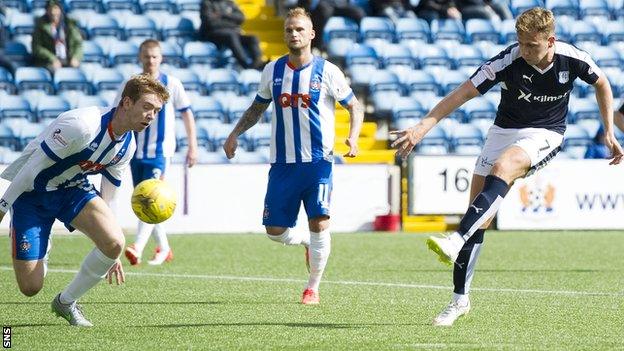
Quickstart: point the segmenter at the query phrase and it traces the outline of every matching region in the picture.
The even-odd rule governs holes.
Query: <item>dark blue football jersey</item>
[[[573,82],[577,77],[589,84],[594,84],[602,73],[595,63],[587,53],[569,44],[559,41],[555,42],[555,53],[553,63],[543,70],[529,64],[521,57],[518,43],[513,44],[485,63],[470,77],[471,81],[482,95],[497,83],[501,84],[501,98],[494,124],[503,128],[544,128],[563,134],[566,127],[566,117],[568,110],[569,97],[573,87]]]

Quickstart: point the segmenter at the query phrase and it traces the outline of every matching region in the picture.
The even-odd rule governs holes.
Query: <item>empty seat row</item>
[[[121,9],[130,10],[136,13],[155,10],[172,12],[197,11],[200,9],[201,0],[61,0],[62,5],[67,12],[83,9],[89,9],[95,11],[104,12]],[[47,0],[3,0],[4,5],[8,7],[17,9],[23,12],[31,12],[31,11],[44,8]]]

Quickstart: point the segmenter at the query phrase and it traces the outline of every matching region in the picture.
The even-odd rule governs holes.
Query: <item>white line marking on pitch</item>
[[[308,280],[288,278],[252,277],[220,275],[185,274],[165,273],[131,272],[124,273],[129,276],[150,277],[181,278],[204,279],[211,280],[250,281],[267,282],[304,283]],[[617,293],[613,292],[572,291],[562,290],[519,289],[507,288],[472,288],[473,291],[497,292],[522,293],[529,293],[553,295],[590,296],[605,296],[624,297],[624,292]],[[424,289],[447,290],[452,288],[448,286],[401,283],[379,282],[345,281],[338,281],[324,280],[323,283],[328,284],[361,286],[390,287]],[[75,274],[78,270],[56,269],[49,269],[48,272],[55,273],[68,273]],[[6,266],[0,266],[0,271],[10,271],[14,268]]]

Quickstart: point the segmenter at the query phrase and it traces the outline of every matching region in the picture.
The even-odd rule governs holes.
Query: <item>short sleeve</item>
[[[272,101],[271,90],[270,85],[272,81],[271,77],[274,65],[274,61],[272,63],[265,66],[261,75],[261,78],[256,98],[256,101],[264,103],[268,103]]]
[[[476,88],[481,94],[485,94],[488,91],[495,85],[507,79],[508,70],[512,63],[514,58],[519,55],[517,45],[507,48],[480,66],[470,78],[470,80]]]
[[[599,78],[603,74],[600,68],[596,64],[593,60],[588,53],[579,50],[579,59],[574,61],[577,63],[577,74],[579,78],[588,84],[592,85],[596,83]]]
[[[57,161],[66,157],[79,151],[84,147],[88,134],[88,127],[84,121],[76,116],[72,115],[62,114],[49,126],[45,129],[42,136],[41,147],[47,156],[53,160]]]
[[[330,69],[330,74],[329,89],[334,99],[344,106],[347,105],[353,96],[353,92],[346,79],[344,74],[338,67],[333,65],[329,65]]]
[[[190,99],[187,94],[181,82],[177,78],[169,80],[170,87],[171,99],[175,110],[179,111],[183,111],[189,108],[191,104]]]

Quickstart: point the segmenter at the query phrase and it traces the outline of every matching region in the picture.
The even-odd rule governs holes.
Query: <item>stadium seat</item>
[[[481,154],[482,150],[482,146],[476,145],[465,145],[461,144],[463,145],[458,145],[454,147],[454,152],[456,155],[467,156],[477,156]]]
[[[105,106],[113,106],[115,98],[116,98],[117,92],[112,90],[104,90],[98,92],[97,96],[100,97],[105,104]]]
[[[103,7],[105,11],[110,13],[110,11],[115,10],[129,10],[135,13],[139,11],[139,6],[137,0],[101,0]]]
[[[87,32],[90,38],[93,38],[97,36],[113,36],[119,39],[122,39],[123,30],[121,29],[117,20],[107,14],[95,14],[87,19]]]
[[[499,26],[500,30],[501,44],[510,44],[517,41],[517,35],[515,27],[515,19],[506,19],[501,22]]]
[[[160,11],[173,12],[175,5],[168,0],[138,0],[139,7],[144,14],[147,11]]]
[[[221,103],[213,97],[207,96],[199,96],[196,100],[192,101],[192,107],[195,118],[200,119],[215,119],[224,122],[228,119],[227,118],[225,110]]]
[[[383,64],[386,68],[390,66],[397,65],[406,66],[410,68],[415,68],[415,63],[412,54],[409,48],[400,44],[390,44],[386,45],[382,53],[382,60]]]
[[[421,155],[434,156],[438,156],[447,155],[450,153],[447,145],[436,145],[420,144],[416,149],[416,154]]]
[[[496,118],[497,110],[493,103],[486,98],[482,96],[478,96],[463,104],[459,109],[462,109],[464,114],[464,122],[471,122],[478,119],[484,119],[492,121]]]
[[[87,94],[91,93],[91,85],[87,79],[83,71],[77,68],[63,67],[56,70],[53,78],[55,89],[58,92],[66,90],[78,90],[82,91]]]
[[[451,50],[448,50],[449,56],[453,61],[454,67],[459,68],[463,66],[479,66],[485,62],[486,58],[478,47],[473,45],[462,44],[454,46]]]
[[[79,99],[77,103],[76,108],[80,108],[96,106],[102,107],[106,107],[110,105],[103,99],[99,96],[95,95],[96,96],[84,96],[83,98]]]
[[[22,149],[32,140],[36,138],[45,128],[45,125],[37,123],[28,122],[28,123],[23,124],[17,136],[19,140],[19,143]]]
[[[601,30],[603,30],[604,37],[605,39],[605,43],[608,44],[616,42],[624,42],[624,22],[620,21],[610,21],[606,22],[603,22],[603,26],[601,26]]]
[[[102,90],[119,90],[124,79],[123,75],[115,68],[103,68],[93,72],[90,78],[91,83],[96,93]]]
[[[184,45],[183,50],[183,56],[186,60],[189,65],[194,64],[208,64],[214,67],[218,64],[220,55],[216,45],[210,42],[202,42],[194,41],[192,42],[188,42]]]
[[[163,63],[172,65],[178,67],[183,67],[187,64],[182,54],[182,50],[179,45],[174,42],[170,41],[160,41],[161,50],[163,58]]]
[[[378,70],[370,73],[371,77],[369,85],[369,92],[374,108],[376,118],[383,118],[390,117],[393,107],[394,101],[402,95],[402,86],[396,74],[388,70]]]
[[[576,123],[583,119],[593,119],[600,120],[600,114],[598,105],[594,97],[587,97],[589,98],[570,99],[568,115],[568,121],[572,123]]]
[[[243,114],[250,106],[254,99],[254,97],[250,96],[236,96],[228,99],[226,106],[225,105],[227,116],[227,122],[231,124],[236,124]]]
[[[210,71],[204,78],[205,87],[210,94],[212,94],[215,92],[232,92],[238,94],[240,91],[240,82],[239,84],[236,71],[224,68],[218,68]]]
[[[4,55],[8,60],[16,62],[22,65],[29,63],[30,59],[30,55],[27,48],[23,43],[15,41],[10,41],[5,44]]]
[[[324,28],[322,35],[325,42],[329,42],[331,39],[340,38],[347,38],[353,40],[355,43],[358,39],[358,27],[357,23],[350,19],[345,17],[339,17],[335,16],[329,18]]]
[[[379,61],[377,53],[374,48],[368,45],[364,44],[357,44],[352,46],[350,50],[347,54],[345,58],[345,62],[348,67],[355,64],[368,64],[373,65],[378,68],[379,65]]]
[[[466,43],[471,43],[479,41],[490,41],[496,44],[500,42],[500,34],[498,29],[494,25],[493,21],[482,19],[472,18],[467,20],[465,24],[466,38]]]
[[[451,129],[450,134],[451,145],[455,148],[460,145],[471,145],[482,146],[483,142],[483,136],[481,133],[480,129],[473,125],[469,124],[457,124]]]
[[[16,136],[13,135],[11,128],[4,123],[4,120],[0,120],[0,147],[3,147],[2,151],[6,151],[5,149],[11,150],[15,150],[18,144],[18,140]]]
[[[113,66],[123,63],[131,63],[138,64],[138,47],[134,43],[123,41],[119,41],[111,45],[109,53],[109,62]]]
[[[610,19],[610,10],[608,4],[606,0],[583,0],[579,2],[579,10],[581,18],[595,17],[599,17],[606,20]]]
[[[14,94],[15,93],[17,89],[14,83],[13,77],[12,74],[3,67],[0,67],[0,91],[2,91],[6,92],[10,94]]]
[[[182,83],[186,91],[195,91],[200,93],[204,93],[204,86],[199,77],[195,72],[190,69],[186,68],[178,68],[170,71],[171,75],[179,79]]]
[[[243,138],[247,140],[249,151],[264,147],[269,147],[272,133],[272,125],[269,123],[259,123],[254,126],[248,130],[243,134]]]
[[[436,77],[438,83],[444,93],[442,94],[447,94],[449,93],[463,83],[469,78],[464,72],[455,70],[449,70],[442,74]]]
[[[581,20],[577,20],[572,23],[568,30],[571,42],[576,43],[585,41],[594,42],[599,44],[602,43],[603,37],[602,35],[594,25],[586,21]]]
[[[569,16],[574,18],[578,18],[578,10],[577,3],[573,0],[546,0],[545,4],[548,9],[552,11],[555,16]]]
[[[0,118],[4,119],[7,118],[19,118],[30,119],[32,116],[31,107],[26,99],[20,96],[8,95],[4,95],[0,100]]]
[[[327,49],[327,53],[329,60],[339,65],[343,66],[345,61],[345,57],[354,45],[356,45],[356,41],[352,39],[348,38],[331,38],[326,44]]]
[[[21,12],[27,12],[28,8],[28,6],[25,0],[4,0],[2,4],[8,8],[12,8],[20,11]]]
[[[47,1],[48,0],[26,0],[27,3],[29,8],[31,11],[36,10],[40,10],[38,11],[45,9],[45,8]]]
[[[592,139],[584,128],[578,125],[574,124],[569,124],[566,129],[564,136],[564,149],[570,146],[579,146],[577,145],[585,146],[589,145],[592,141]]]
[[[419,70],[412,70],[409,75],[404,78],[406,78],[403,82],[407,90],[409,95],[420,92],[432,92],[436,95],[440,93],[440,87],[431,74],[425,71]]]
[[[201,6],[201,0],[173,0],[172,2],[178,13],[180,13],[184,11],[193,11],[199,13]]]
[[[464,41],[465,36],[465,32],[464,27],[461,21],[457,20],[449,19],[434,19],[431,23],[431,32],[432,38],[434,42],[438,40],[454,40],[460,43]]]
[[[171,15],[166,17],[161,26],[160,29],[163,40],[166,40],[170,38],[182,38],[193,39],[196,32],[194,28],[191,20],[185,17]]]
[[[9,33],[13,36],[23,34],[31,35],[34,31],[34,15],[29,13],[14,12],[9,16],[7,25]]]
[[[84,9],[93,10],[97,12],[102,11],[102,4],[100,0],[65,0],[65,7],[66,11],[70,13],[77,10],[86,10]]]
[[[93,63],[93,62],[101,64],[103,66],[107,64],[106,56],[104,52],[97,42],[93,41],[85,40],[83,43],[83,58],[82,62],[87,63]]]
[[[372,39],[381,39],[388,42],[394,42],[395,32],[394,25],[390,19],[383,17],[364,17],[360,23],[360,37],[362,41],[366,41]]]
[[[392,110],[392,118],[395,122],[400,119],[418,119],[423,117],[427,112],[417,100],[411,97],[398,97],[394,102]]]
[[[158,38],[158,31],[155,24],[153,20],[146,16],[140,15],[131,15],[125,18],[123,25],[124,34],[126,38],[133,37]]]
[[[421,41],[426,43],[430,41],[431,35],[429,25],[424,19],[418,18],[401,18],[397,21],[395,30],[396,34],[397,41],[401,42],[412,41]]]
[[[38,120],[48,119],[49,118],[54,119],[60,114],[70,109],[70,105],[62,96],[54,95],[42,95],[39,99],[36,108],[36,115]]]
[[[617,50],[609,46],[598,46],[592,50],[591,55],[594,60],[599,67],[622,67],[622,59]]]
[[[571,23],[573,23],[573,21],[567,21],[563,18],[560,18],[559,21],[555,21],[555,33],[558,40],[568,42],[570,41],[569,28],[570,30]]]
[[[520,15],[521,13],[534,7],[542,7],[544,6],[543,1],[539,0],[511,0],[510,5],[511,10],[514,17],[514,18]]]
[[[54,93],[54,88],[52,78],[48,70],[40,67],[18,67],[15,73],[15,84],[18,90],[21,91],[29,89],[41,89],[49,93]]]
[[[257,70],[253,69],[244,69],[239,74],[239,79],[243,93],[248,95],[255,96],[259,87],[261,79],[261,72]]]
[[[368,88],[370,81],[371,77],[371,73],[377,70],[377,63],[373,64],[351,64],[348,69],[352,89],[358,93],[368,93]]]
[[[424,68],[430,66],[442,66],[450,69],[452,67],[453,63],[447,52],[443,47],[436,45],[427,45],[417,52],[419,63],[419,67]]]

